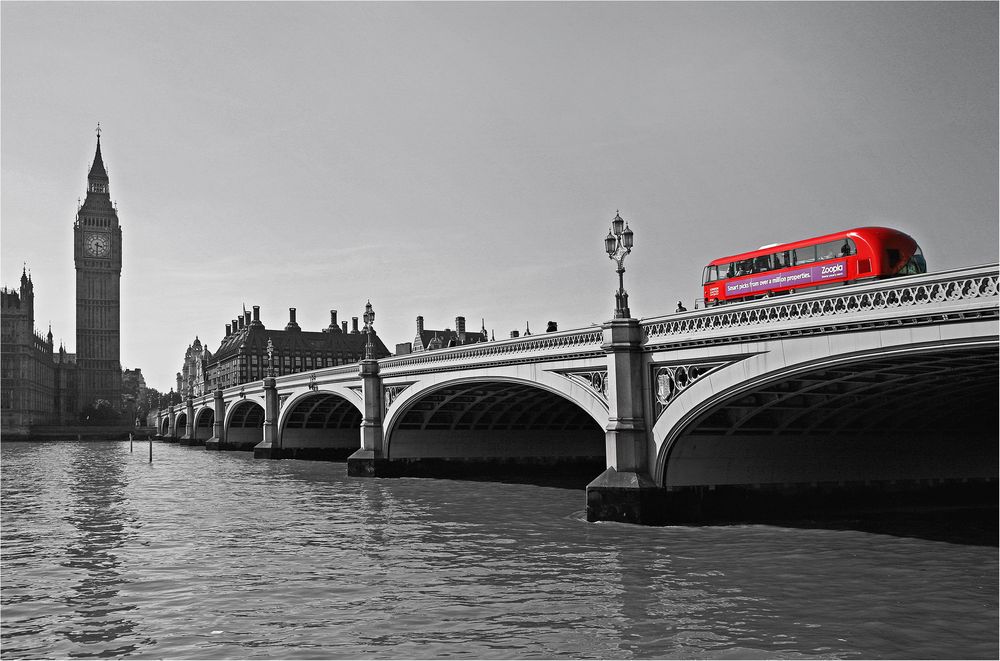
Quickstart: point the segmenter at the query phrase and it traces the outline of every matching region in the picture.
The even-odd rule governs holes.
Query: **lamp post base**
[[[614,318],[621,319],[631,318],[630,311],[628,305],[628,294],[623,290],[619,290],[616,294],[616,307],[614,315]]]

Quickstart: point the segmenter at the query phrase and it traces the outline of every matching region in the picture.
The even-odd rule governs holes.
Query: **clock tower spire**
[[[109,180],[107,172],[103,162],[101,151],[100,138],[101,132],[100,125],[98,122],[97,131],[97,146],[93,164],[88,176],[88,193],[109,194]]]
[[[86,198],[78,210],[74,226],[74,258],[76,269],[76,333],[80,399],[78,409],[82,410],[104,399],[116,410],[121,410],[120,319],[120,279],[122,264],[122,233],[116,209],[109,196],[109,179],[101,151],[101,129],[98,123],[96,153],[89,173]]]

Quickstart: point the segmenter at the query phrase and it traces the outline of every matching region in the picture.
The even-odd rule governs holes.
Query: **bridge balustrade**
[[[944,320],[959,320],[977,318],[989,312],[976,305],[969,310],[958,309],[950,310],[940,304],[996,297],[998,290],[997,264],[875,282],[720,306],[642,321],[642,325],[647,344],[663,344],[673,338],[694,335],[700,336],[705,343],[718,339],[720,332],[726,337],[732,337],[731,332],[790,322],[803,322],[817,332],[828,332],[839,324],[822,324],[825,319],[844,319],[845,315],[893,310],[895,317],[871,319],[872,327],[921,323],[927,308],[935,307],[938,315],[949,315]]]

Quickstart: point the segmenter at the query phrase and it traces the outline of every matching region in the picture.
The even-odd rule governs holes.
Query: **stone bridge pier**
[[[646,367],[643,356],[644,333],[637,319],[615,319],[602,326],[599,348],[607,365],[607,371],[593,372],[603,376],[607,410],[596,412],[601,426],[591,424],[597,429],[603,427],[603,448],[595,442],[586,451],[533,450],[554,455],[545,459],[552,464],[579,461],[582,455],[592,460],[598,459],[608,467],[587,486],[587,507],[589,520],[610,520],[637,523],[658,523],[662,518],[662,498],[664,490],[654,483],[650,473],[648,413],[645,403],[648,392],[644,387]],[[414,473],[415,466],[430,460],[456,460],[445,451],[421,453],[412,449],[402,456],[396,451],[391,457],[387,443],[387,432],[394,440],[393,446],[402,445],[415,416],[388,405],[384,400],[389,379],[383,381],[378,360],[361,361],[359,370],[364,407],[361,425],[361,447],[347,459],[348,474],[357,477],[388,477]],[[455,402],[462,400],[460,387],[437,390]],[[481,427],[480,436],[489,437],[496,429]],[[497,462],[505,458],[486,453],[481,458]],[[435,435],[446,435],[454,430],[438,426]],[[430,420],[444,420],[439,409]],[[393,421],[387,420],[387,413],[395,408]],[[478,386],[488,390],[488,382],[485,378]],[[471,411],[458,411],[461,416],[476,415]],[[420,399],[410,397],[415,406],[421,406]],[[472,456],[474,452],[467,447],[460,451]],[[469,436],[459,436],[459,442],[469,442]],[[510,436],[503,436],[503,442],[510,445]],[[492,379],[503,378],[494,373]]]
[[[646,422],[648,416],[645,405],[646,394],[643,387],[645,382],[642,350],[644,337],[638,319],[615,319],[604,325],[602,349],[608,354],[609,417],[606,429],[606,455],[608,468],[587,486],[587,516],[590,521],[607,520],[637,523],[658,523],[661,518],[662,491],[651,478],[649,467],[649,435]]]

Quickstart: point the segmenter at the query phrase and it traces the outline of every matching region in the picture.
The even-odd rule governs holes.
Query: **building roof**
[[[440,344],[440,348],[446,348],[452,346],[458,346],[462,344],[472,344],[487,341],[482,331],[466,332],[464,342],[459,342],[459,335],[457,331],[450,329],[437,330],[429,329],[425,329],[417,335],[423,348],[429,348],[436,337]]]
[[[239,353],[262,355],[266,353],[268,340],[273,344],[275,357],[302,355],[309,353],[337,352],[360,357],[364,355],[367,338],[364,333],[336,333],[317,331],[267,329],[262,323],[255,322],[225,338],[209,362],[214,364],[225,360]],[[372,333],[372,340],[375,358],[385,357],[391,354],[376,333]]]
[[[88,176],[89,179],[97,179],[107,181],[109,178],[103,162],[100,145],[100,136],[98,133],[96,152],[92,167]]]

